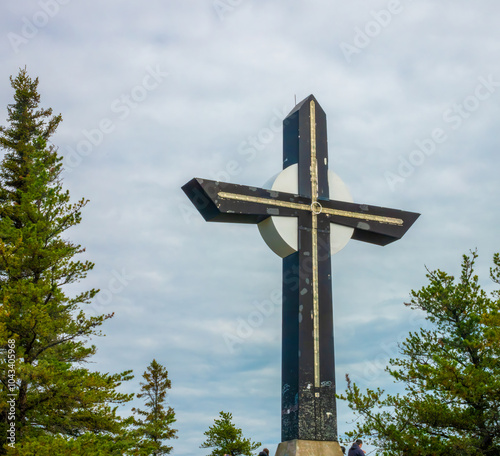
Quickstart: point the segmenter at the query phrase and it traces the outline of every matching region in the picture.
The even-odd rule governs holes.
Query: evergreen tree
[[[244,455],[251,456],[254,450],[261,446],[261,442],[253,442],[249,439],[244,437],[241,429],[236,427],[232,422],[232,414],[221,411],[219,414],[219,419],[214,419],[214,425],[209,427],[209,430],[203,433],[208,438],[199,448],[214,448],[209,456],[223,456],[227,454],[235,456],[238,455]]]
[[[417,292],[413,291],[410,308],[424,310],[429,326],[416,333],[411,333],[400,346],[401,358],[391,359],[386,371],[397,381],[405,385],[405,394],[385,396],[381,389],[363,392],[348,379],[348,391],[340,398],[348,400],[350,407],[362,417],[356,429],[347,436],[368,436],[381,449],[383,455],[423,456],[428,455],[499,455],[500,449],[500,290],[488,294],[480,287],[478,276],[474,274],[474,264],[478,254],[472,252],[471,256],[463,256],[460,280],[439,270],[427,273],[429,284]],[[491,273],[492,280],[500,285],[500,256],[496,253]]]
[[[166,408],[166,401],[167,389],[171,389],[171,382],[168,378],[168,371],[154,359],[143,374],[146,383],[141,382],[141,393],[137,394],[137,398],[146,398],[145,402],[146,410],[136,409],[131,410],[145,419],[136,419],[136,435],[139,441],[140,454],[144,454],[158,456],[169,454],[173,447],[164,444],[165,440],[177,438],[176,433],[177,431],[170,426],[175,422],[175,414],[172,407]]]
[[[8,127],[0,127],[0,147],[5,151],[0,167],[0,435],[5,436],[8,429],[14,429],[15,443],[3,440],[0,445],[0,454],[40,454],[51,449],[51,441],[58,449],[62,443],[85,436],[86,442],[93,441],[96,450],[100,437],[109,449],[109,441],[123,433],[125,424],[116,413],[117,406],[131,400],[131,395],[121,394],[116,389],[122,382],[131,378],[130,371],[112,375],[89,371],[83,365],[96,351],[95,345],[86,346],[86,339],[100,334],[99,326],[113,314],[87,317],[81,307],[90,303],[98,291],[94,289],[72,296],[65,294],[66,286],[82,280],[93,267],[92,262],[73,259],[85,249],[65,239],[65,231],[81,222],[81,211],[88,201],[83,199],[71,204],[69,192],[63,189],[61,180],[62,160],[56,149],[49,141],[62,119],[60,115],[52,116],[52,109],[39,109],[38,79],[32,80],[23,68],[11,82],[14,92],[14,103],[8,106]],[[91,452],[85,454],[114,454]],[[61,451],[51,454],[66,454]]]

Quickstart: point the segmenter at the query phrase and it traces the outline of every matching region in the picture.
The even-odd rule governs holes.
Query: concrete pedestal
[[[290,440],[279,444],[276,454],[276,456],[343,456],[340,446],[338,442],[330,441],[295,440]]]

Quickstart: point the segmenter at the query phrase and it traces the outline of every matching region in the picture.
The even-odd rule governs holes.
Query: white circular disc
[[[271,249],[278,255],[283,258],[297,251],[298,249],[298,221],[297,217],[293,217],[271,216],[258,224],[259,231],[264,240]],[[294,164],[283,170],[274,180],[270,189],[289,193],[298,194],[298,164]],[[333,255],[342,249],[347,244],[353,233],[353,228],[337,225],[332,223],[330,229],[331,254]],[[349,202],[353,202],[351,195],[343,181],[333,171],[328,171],[329,193],[330,199]]]

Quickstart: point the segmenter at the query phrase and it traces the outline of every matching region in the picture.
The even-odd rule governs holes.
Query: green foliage
[[[141,393],[137,394],[137,398],[146,398],[145,406],[148,408],[144,410],[134,408],[132,411],[145,418],[136,420],[137,429],[135,434],[139,442],[138,448],[139,454],[152,455],[157,456],[169,454],[173,448],[162,443],[167,439],[177,438],[176,433],[177,431],[170,426],[176,421],[174,411],[172,407],[165,408],[167,389],[171,389],[171,382],[168,378],[168,371],[154,359],[153,360],[142,375],[146,382],[141,384]]]
[[[244,455],[251,456],[254,450],[261,446],[261,442],[251,442],[251,440],[243,437],[242,429],[236,428],[232,421],[232,414],[221,411],[219,414],[219,419],[214,419],[214,425],[209,427],[209,430],[203,433],[207,438],[205,442],[199,448],[214,448],[209,456],[224,456],[225,454],[234,455]]]
[[[412,299],[408,306],[425,312],[429,327],[410,334],[400,346],[401,358],[391,359],[386,371],[397,381],[405,385],[405,393],[400,395],[385,395],[380,389],[363,392],[347,377],[348,388],[345,394],[339,397],[348,401],[349,405],[360,417],[357,427],[348,437],[367,436],[381,449],[383,455],[500,455],[500,310],[499,291],[488,294],[480,287],[478,276],[474,274],[474,264],[478,254],[472,252],[470,256],[464,256],[459,280],[440,270],[428,272],[429,284],[416,292],[412,290]],[[493,281],[500,284],[500,257],[496,253],[491,273]]]
[[[38,79],[32,80],[24,69],[10,82],[14,90],[14,103],[8,106],[8,127],[0,127],[0,147],[5,151],[0,167],[0,435],[5,436],[9,424],[15,421],[16,448],[26,445],[38,445],[48,452],[51,447],[38,442],[54,442],[58,449],[64,440],[77,439],[72,445],[99,440],[99,435],[106,435],[106,446],[114,437],[124,432],[128,423],[115,414],[117,406],[130,400],[132,396],[117,392],[118,385],[131,378],[130,371],[114,374],[91,372],[82,366],[96,351],[95,345],[87,346],[85,340],[100,334],[99,326],[113,314],[87,317],[81,307],[90,303],[98,291],[94,289],[69,297],[65,291],[66,286],[81,281],[93,267],[93,263],[73,259],[85,249],[65,239],[65,231],[81,222],[81,209],[88,203],[84,199],[72,204],[68,191],[63,190],[61,181],[62,159],[49,141],[62,119],[60,115],[52,116],[52,109],[39,109]],[[8,414],[7,399],[15,401],[15,420]],[[99,454],[97,447],[87,454]],[[7,446],[0,448],[0,454],[5,454]],[[41,450],[32,450],[33,454],[42,454]],[[51,454],[67,454],[58,450]],[[27,449],[21,454],[31,454]]]
[[[25,438],[22,442],[15,445],[15,448],[8,449],[7,454],[9,456],[97,456],[110,456],[135,455],[140,453],[130,453],[130,448],[133,443],[133,438],[129,435],[114,436],[107,434],[94,434],[89,432],[82,435],[77,438],[70,438],[59,435],[54,435],[50,436],[46,435],[35,438]]]

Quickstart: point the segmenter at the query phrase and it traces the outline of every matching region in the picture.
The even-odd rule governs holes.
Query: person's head
[[[361,447],[363,443],[361,439],[357,439],[355,443],[360,447]]]
[[[266,448],[264,448],[263,451],[265,453],[269,456],[269,450]]]

